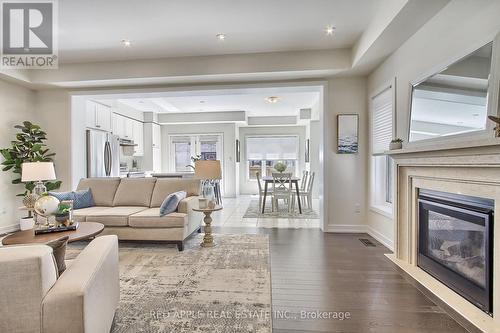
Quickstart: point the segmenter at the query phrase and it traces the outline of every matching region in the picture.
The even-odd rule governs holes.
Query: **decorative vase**
[[[389,150],[393,150],[402,149],[402,142],[390,142],[389,146]]]
[[[33,228],[35,223],[33,218],[31,217],[20,218],[20,229],[23,230],[29,230]]]
[[[207,202],[214,201],[215,197],[215,192],[214,185],[208,182],[206,182],[203,187],[203,197],[209,201]]]

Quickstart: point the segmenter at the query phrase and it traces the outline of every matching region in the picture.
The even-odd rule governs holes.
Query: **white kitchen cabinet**
[[[143,127],[143,123],[139,121],[134,121],[133,119],[133,138],[134,142],[136,145],[134,150],[135,150],[134,156],[143,156],[144,154],[144,148]]]
[[[105,131],[112,131],[112,121],[111,119],[112,115],[111,108],[105,105],[104,105],[90,101],[87,102],[86,119],[86,124],[88,128],[97,129]]]
[[[112,113],[111,108],[105,105],[99,104],[97,104],[96,111],[96,123],[98,128],[107,131],[111,131],[112,129],[112,123],[111,119]]]
[[[161,147],[161,129],[160,125],[156,124],[152,124],[152,130],[153,134],[152,139],[152,147],[160,149]]]
[[[112,116],[112,132],[113,134],[118,136],[121,137],[124,131],[122,125],[121,120],[121,116],[115,113],[113,113]]]
[[[124,118],[125,127],[124,138],[126,139],[133,140],[134,136],[133,131],[134,133],[134,122],[136,121],[126,117],[122,117]]]

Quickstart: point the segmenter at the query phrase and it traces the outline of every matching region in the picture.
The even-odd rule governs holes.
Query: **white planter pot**
[[[34,226],[34,219],[31,217],[27,217],[29,218],[21,218],[20,221],[20,229],[23,230],[28,230],[33,228]]]
[[[400,142],[391,142],[389,146],[389,149],[392,150],[402,149],[402,143]]]

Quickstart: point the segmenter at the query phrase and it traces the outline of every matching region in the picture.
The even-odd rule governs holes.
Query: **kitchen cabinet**
[[[133,136],[134,122],[138,122],[134,120],[116,113],[114,113],[113,116],[113,133],[123,139],[126,139],[133,140]]]
[[[134,139],[134,133],[133,135],[134,127],[134,122],[137,122],[134,120],[130,119],[126,117],[122,117],[124,118],[124,126],[125,130],[124,134],[124,138],[132,140]]]
[[[132,120],[133,124],[133,138],[134,142],[136,145],[134,150],[135,150],[134,156],[143,156],[144,154],[144,148],[143,127],[143,123],[139,121]]]
[[[112,119],[111,121],[112,113],[110,107],[96,102],[89,101],[87,102],[86,119],[86,124],[88,128],[97,129],[105,131],[112,131]]]
[[[134,156],[144,156],[144,135],[143,122],[114,113],[113,116],[113,134],[117,135],[122,139],[133,140],[136,145],[134,149]]]
[[[119,137],[123,137],[124,135],[125,130],[124,129],[124,124],[123,117],[118,114],[114,113],[113,112],[112,119],[112,132],[113,134],[118,136]]]

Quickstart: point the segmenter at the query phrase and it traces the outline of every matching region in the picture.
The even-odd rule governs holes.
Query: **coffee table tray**
[[[50,227],[46,228],[38,228],[34,230],[35,235],[52,233],[68,231],[72,231],[77,229],[80,223],[76,222],[71,225],[67,226]]]

